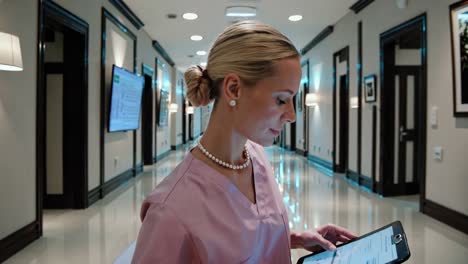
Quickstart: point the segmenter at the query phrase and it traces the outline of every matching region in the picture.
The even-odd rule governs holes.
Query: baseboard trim
[[[144,168],[144,164],[142,163],[140,163],[136,165],[135,170],[135,176],[140,173],[143,172]]]
[[[363,175],[361,175],[354,171],[348,169],[347,172],[348,178],[356,183],[358,184],[356,185],[362,186],[372,191],[374,191],[374,185],[373,181],[370,177]]]
[[[178,150],[182,149],[182,148],[184,144],[180,144],[178,145],[171,145],[171,150]]]
[[[134,174],[134,169],[130,169],[126,171],[106,182],[102,185],[102,195],[103,197],[119,187],[121,185],[132,178]]]
[[[305,156],[306,156],[306,151],[305,151],[301,149],[297,149],[297,147],[295,151],[298,155]]]
[[[17,231],[0,240],[0,264],[24,248],[42,235],[40,233],[39,222],[35,221]]]
[[[308,160],[312,162],[313,166],[314,165],[325,173],[330,176],[334,174],[333,169],[333,164],[330,162],[322,159],[313,155],[308,154],[307,157]]]
[[[95,203],[96,202],[100,199],[101,190],[100,186],[99,186],[89,191],[88,192],[88,207]]]
[[[156,161],[159,161],[166,157],[170,154],[170,150],[167,151],[161,154],[156,157]]]
[[[430,200],[424,199],[422,206],[422,213],[426,214],[468,235],[468,216],[456,211],[436,203]]]

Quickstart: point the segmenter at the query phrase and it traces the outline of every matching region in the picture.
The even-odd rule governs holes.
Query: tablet
[[[336,251],[322,251],[301,257],[296,264],[372,264],[402,263],[410,258],[410,252],[405,234],[402,225],[400,221],[396,221],[392,223],[344,244],[338,245]]]

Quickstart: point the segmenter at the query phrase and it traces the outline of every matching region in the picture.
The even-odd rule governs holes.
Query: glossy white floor
[[[358,187],[344,179],[341,175],[327,176],[308,163],[306,159],[275,147],[267,148],[286,206],[289,210],[290,226],[292,230],[301,230],[313,228],[326,223],[335,223],[348,228],[357,234],[365,233],[395,220],[401,221],[407,234],[412,255],[408,263],[429,263],[464,264],[468,263],[468,236],[444,224],[418,212],[418,197],[381,198]],[[130,181],[124,186],[85,210],[44,210],[44,236],[5,262],[7,263],[68,263],[112,263],[136,238],[140,226],[139,213],[141,203],[147,194],[183,159],[185,150],[175,152],[152,167],[146,167],[143,174]],[[293,264],[297,258],[307,253],[301,250],[293,250]]]

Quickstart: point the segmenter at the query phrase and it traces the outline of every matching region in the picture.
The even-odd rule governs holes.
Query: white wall
[[[306,56],[311,61],[311,80],[316,74],[320,79],[320,88],[318,92],[320,96],[319,106],[314,109],[311,118],[310,146],[317,142],[323,142],[328,148],[332,148],[332,123],[327,120],[332,120],[332,54],[346,45],[350,45],[350,96],[357,96],[356,69],[357,45],[357,25],[360,20],[363,24],[363,76],[371,74],[379,75],[380,70],[379,63],[379,34],[425,12],[427,13],[427,52],[428,70],[427,74],[428,96],[427,100],[428,110],[433,106],[438,107],[439,126],[435,129],[431,127],[429,121],[427,129],[426,182],[426,198],[463,214],[468,214],[468,194],[465,190],[468,184],[466,156],[468,155],[468,118],[453,118],[452,69],[449,15],[449,6],[456,0],[415,0],[409,1],[408,8],[402,10],[397,8],[394,1],[376,0],[358,14],[351,12],[342,18],[335,26],[334,32],[310,51]],[[370,141],[372,129],[372,104],[362,103],[362,175],[371,176],[371,154],[372,146]],[[356,150],[356,115],[350,114],[350,144],[350,157],[355,156]],[[444,150],[444,158],[442,162],[436,162],[432,157],[432,151],[435,146],[441,146]],[[311,153],[329,161],[333,160],[331,156],[327,156]],[[322,65],[320,73],[314,72],[314,65]],[[354,169],[355,161],[350,159],[350,168]],[[376,89],[380,93],[379,80]],[[380,119],[376,127],[380,127]]]
[[[38,10],[38,0],[7,0],[0,2],[0,23],[2,31],[7,31],[20,37],[24,69],[22,72],[12,72],[0,71],[0,157],[1,180],[0,191],[0,240],[36,220],[36,88],[36,81]],[[100,108],[101,88],[100,84],[101,54],[101,6],[105,7],[134,33],[137,35],[137,64],[140,68],[143,61],[149,65],[154,65],[154,58],[160,57],[151,45],[151,39],[143,29],[137,30],[106,0],[85,0],[81,1],[63,0],[55,0],[59,5],[86,21],[89,25],[88,92],[88,191],[100,185],[100,160],[99,156],[100,136]],[[107,174],[112,169],[106,168],[106,180],[112,178],[121,170],[130,169],[133,165],[133,159],[129,164],[127,155],[131,156],[133,152],[133,145],[127,146],[127,140],[131,137],[122,133],[106,137],[106,162],[112,165],[114,156],[119,156],[121,161],[125,160],[118,169],[114,170],[115,174]],[[169,139],[169,131],[161,128],[158,132],[158,139]],[[132,63],[128,69],[133,69],[133,58],[126,58]],[[139,132],[137,142],[142,140]],[[119,145],[117,149],[113,149],[115,143]],[[137,156],[137,163],[141,160],[141,156]],[[18,17],[21,17],[21,23],[18,23]],[[108,59],[112,59],[108,50]],[[137,152],[141,152],[139,144]],[[165,148],[169,150],[169,143]]]
[[[22,51],[23,65],[23,71],[17,72],[0,71],[0,157],[1,180],[0,189],[0,239],[3,238],[35,220],[36,208],[36,155],[35,151],[36,117],[36,53],[37,31],[37,1],[31,0],[18,0],[0,2],[0,24],[2,29],[19,36]],[[18,23],[18,17],[22,17],[22,23]]]

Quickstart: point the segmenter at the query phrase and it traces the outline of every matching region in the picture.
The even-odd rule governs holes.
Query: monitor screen
[[[114,64],[112,74],[111,94],[110,105],[109,126],[108,128],[109,132],[135,130],[139,128],[143,86],[144,88],[144,78],[119,67]]]
[[[377,264],[384,263],[389,263],[397,259],[398,255],[396,245],[392,241],[392,237],[394,234],[393,229],[390,225],[390,227],[342,246],[338,247],[336,251],[327,251],[305,258],[303,262],[305,264],[350,264],[373,263]]]

